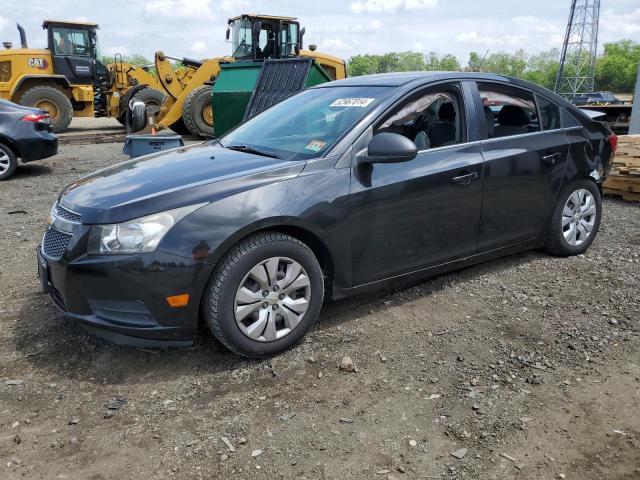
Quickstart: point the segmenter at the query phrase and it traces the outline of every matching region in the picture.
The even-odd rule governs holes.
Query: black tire
[[[66,130],[69,126],[73,117],[73,108],[70,99],[62,92],[56,88],[45,86],[38,86],[30,89],[25,92],[20,99],[19,103],[20,105],[51,110],[43,106],[48,103],[54,107],[56,111],[49,111],[54,133],[60,133]]]
[[[128,105],[132,95],[139,89],[135,89],[135,86],[127,90],[121,97],[119,103],[119,113],[117,117],[118,122],[120,122],[123,126],[126,125],[126,117],[128,109]]]
[[[186,98],[183,107],[183,111],[182,118],[186,126],[194,136],[209,138],[214,136],[213,117],[212,110],[207,109],[211,108],[211,97],[212,85],[202,85],[189,93]],[[211,112],[211,119],[209,124],[206,118],[208,111]]]
[[[17,167],[17,158],[12,149],[5,145],[0,142],[0,181],[6,180],[13,175]]]
[[[167,96],[162,92],[154,88],[146,87],[138,91],[131,96],[130,100],[132,99],[143,102],[149,111],[151,111],[156,115],[159,111]],[[128,101],[126,104],[126,108],[128,108]]]
[[[291,348],[301,340],[317,319],[324,298],[324,282],[321,268],[315,256],[309,247],[291,236],[276,232],[262,232],[249,237],[236,245],[219,263],[209,283],[203,299],[205,316],[205,320],[214,337],[234,353],[251,358],[261,358],[276,354]],[[299,323],[286,335],[274,341],[263,341],[253,340],[243,333],[236,322],[234,311],[236,293],[241,283],[250,270],[263,261],[273,257],[286,257],[296,262],[303,267],[307,274],[311,288],[308,307]]]
[[[558,196],[558,201],[553,213],[548,230],[544,249],[549,253],[558,256],[571,256],[581,254],[587,250],[597,235],[601,219],[602,211],[602,202],[600,190],[593,180],[585,179],[580,179],[564,187]],[[596,209],[595,216],[592,229],[584,241],[578,245],[571,245],[564,237],[562,224],[563,220],[563,212],[564,208],[572,194],[581,189],[589,191],[593,197]]]

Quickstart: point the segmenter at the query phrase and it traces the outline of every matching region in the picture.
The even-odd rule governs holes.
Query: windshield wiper
[[[278,155],[248,146],[249,145],[231,145],[229,146],[223,147],[232,150],[245,152],[251,154],[259,155],[268,157],[272,158],[281,159]]]

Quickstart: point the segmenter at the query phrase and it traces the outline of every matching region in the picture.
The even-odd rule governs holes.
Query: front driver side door
[[[353,285],[357,286],[419,270],[476,254],[482,195],[482,154],[479,142],[468,143],[469,138],[475,134],[476,119],[472,101],[467,101],[463,92],[471,91],[456,82],[428,89],[413,96],[398,106],[374,128],[374,134],[382,130],[402,133],[414,140],[418,135],[412,122],[418,118],[423,131],[441,146],[430,148],[427,144],[412,161],[392,164],[359,164],[355,158],[352,170],[350,205],[350,223]],[[448,120],[435,117],[424,119],[425,96],[441,93],[440,104],[450,102],[455,106],[455,136],[443,146],[441,138],[436,141],[433,125],[437,124],[439,132]],[[451,110],[443,107],[440,112]],[[412,102],[417,107],[412,110]],[[397,118],[397,122],[387,120]]]

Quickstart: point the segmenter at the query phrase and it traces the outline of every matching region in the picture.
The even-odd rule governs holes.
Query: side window
[[[284,55],[294,55],[296,46],[298,41],[298,24],[290,24],[288,25],[284,25],[281,34],[281,50]]]
[[[543,97],[535,95],[538,106],[538,110],[540,113],[540,122],[543,130],[551,130],[560,128],[560,110],[559,106]]]
[[[479,83],[478,87],[483,104],[484,112],[486,118],[489,138],[498,138],[535,132],[540,130],[540,123],[537,117],[536,107],[533,95],[527,91],[512,87],[488,83],[486,84]]]
[[[567,128],[581,126],[581,124],[569,113],[567,111],[563,109],[561,114],[562,116],[562,126],[563,128]]]
[[[333,66],[325,64],[321,64],[321,65],[323,68],[331,78],[332,80],[336,80],[337,76],[337,74],[336,70]]]
[[[414,97],[390,113],[375,130],[375,133],[387,132],[398,133],[414,141],[419,150],[423,150],[457,144],[464,142],[462,125],[463,119],[459,94],[453,89],[430,90]]]
[[[76,30],[68,28],[54,28],[53,32],[54,48],[56,55],[65,55],[90,56],[90,44],[87,31],[83,30]]]

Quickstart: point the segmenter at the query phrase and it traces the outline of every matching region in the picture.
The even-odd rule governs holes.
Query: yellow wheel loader
[[[97,33],[98,25],[94,23],[44,20],[43,27],[47,32],[47,49],[28,49],[25,30],[18,24],[22,48],[13,48],[10,42],[3,42],[5,50],[0,50],[0,98],[12,101],[21,105],[37,107],[48,111],[52,118],[54,132],[59,133],[67,129],[73,117],[117,117],[122,123],[132,95],[158,111],[165,98],[162,87],[152,75],[142,67],[126,63],[116,56],[114,63],[107,66],[98,59]]]
[[[209,137],[214,136],[214,114],[211,101],[211,88],[220,71],[220,64],[240,60],[259,60],[267,58],[284,58],[303,57],[314,58],[322,67],[331,79],[341,79],[346,77],[346,63],[342,59],[316,51],[315,46],[311,45],[309,50],[301,50],[304,32],[296,18],[264,15],[245,14],[229,19],[226,40],[231,43],[232,51],[231,56],[200,61],[186,58],[182,59],[165,55],[162,51],[155,54],[155,64],[158,80],[167,96],[156,118],[156,129],[170,128],[178,133],[191,133],[196,136]],[[170,60],[181,62],[182,68],[176,71],[172,66]]]

